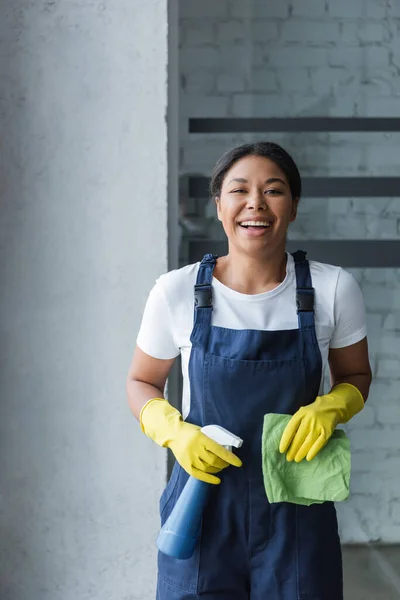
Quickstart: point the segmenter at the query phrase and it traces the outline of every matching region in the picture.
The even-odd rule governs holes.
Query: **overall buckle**
[[[296,296],[296,300],[297,312],[314,312],[314,288],[297,288]]]
[[[196,284],[194,287],[194,298],[195,308],[208,308],[212,306],[212,289],[210,284]]]

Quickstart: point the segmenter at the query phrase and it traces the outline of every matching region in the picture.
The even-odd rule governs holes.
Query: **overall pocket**
[[[292,414],[300,407],[304,400],[305,380],[304,365],[302,360],[293,359],[285,360],[239,360],[207,354],[204,363],[204,413],[206,423],[215,423],[220,425],[246,440],[254,431],[255,424],[260,434],[259,445],[261,444],[261,432],[264,415],[268,413]]]
[[[298,600],[343,600],[343,582],[341,550],[335,506],[330,502],[308,506],[296,506],[296,536]]]
[[[200,558],[200,549],[198,544],[193,554],[189,559],[181,560],[166,555],[158,551],[158,576],[163,579],[171,586],[181,591],[193,594],[197,593]],[[163,526],[169,517],[188,479],[188,475],[176,461],[171,476],[163,493],[160,499],[160,508],[161,526]]]

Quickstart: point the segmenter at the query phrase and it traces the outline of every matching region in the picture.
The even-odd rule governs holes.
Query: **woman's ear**
[[[292,206],[290,218],[290,222],[294,222],[297,216],[297,211],[299,200],[299,198],[294,198],[292,202]]]
[[[217,214],[218,220],[222,221],[221,215],[220,204],[220,197],[216,196],[215,199],[217,210]]]

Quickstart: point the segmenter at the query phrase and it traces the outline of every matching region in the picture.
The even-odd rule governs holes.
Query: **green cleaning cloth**
[[[288,462],[285,454],[279,453],[279,444],[284,430],[291,417],[290,415],[274,414],[266,414],[264,418],[262,440],[262,465],[265,490],[270,503],[287,502],[308,506],[328,501],[342,501],[348,499],[350,482],[351,462],[350,443],[344,431],[336,430],[327,444],[312,461]]]

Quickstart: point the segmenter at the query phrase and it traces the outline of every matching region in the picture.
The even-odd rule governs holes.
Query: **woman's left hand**
[[[300,408],[291,419],[285,429],[281,439],[279,449],[281,453],[287,452],[287,461],[301,462],[305,457],[310,462],[326,444],[332,435],[337,425],[348,421],[364,407],[364,400],[360,391],[353,385],[346,383],[341,383],[333,388],[329,394],[318,397],[312,404]]]

